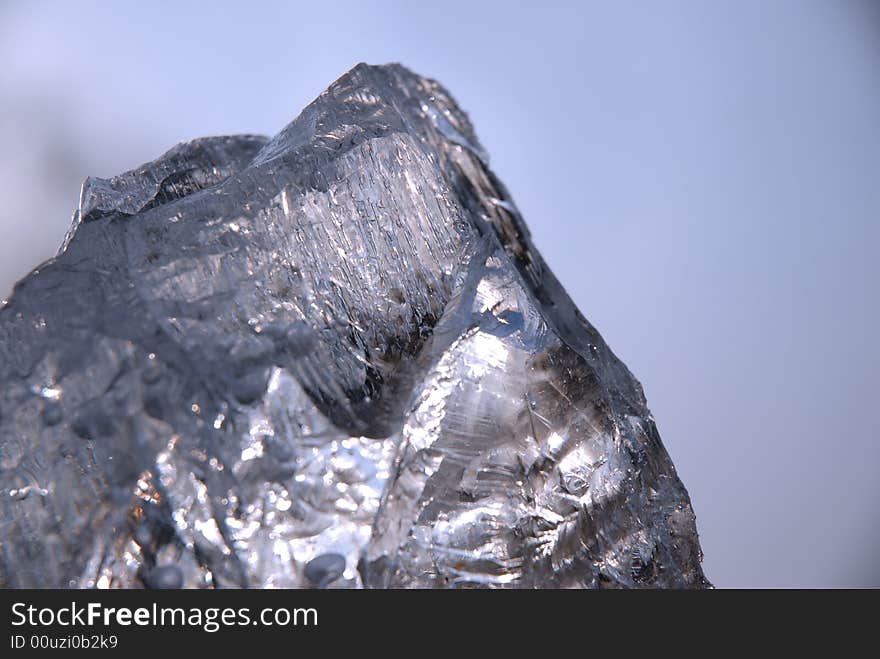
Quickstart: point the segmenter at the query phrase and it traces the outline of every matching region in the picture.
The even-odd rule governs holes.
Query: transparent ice
[[[540,257],[511,198],[492,172],[468,119],[441,86],[397,66],[357,66],[336,82],[275,137],[239,136],[197,139],[115,179],[88,179],[62,251],[19,283],[0,315],[0,586],[18,587],[705,587],[700,548],[689,498],[661,442],[639,384],[574,305]]]

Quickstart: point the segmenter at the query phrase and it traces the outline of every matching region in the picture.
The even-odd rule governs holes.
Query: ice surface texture
[[[639,384],[575,307],[538,254],[511,199],[494,174],[467,118],[442,87],[399,66],[358,66],[342,77],[275,137],[239,136],[194,140],[135,170],[109,180],[88,179],[62,251],[19,283],[0,316],[0,585],[8,587],[635,587],[706,587],[692,507],[656,430]]]

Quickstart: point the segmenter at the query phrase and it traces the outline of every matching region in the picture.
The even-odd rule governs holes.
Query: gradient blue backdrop
[[[460,2],[330,2],[194,3],[0,2],[0,294],[59,245],[85,175],[109,176],[153,158],[178,141],[207,134],[277,131],[333,80],[357,62],[399,61],[444,83],[470,113],[497,172],[514,194],[546,259],[579,305],[642,382],[666,444],[694,501],[709,577],[719,586],[880,586],[878,386],[878,248],[880,208],[880,4],[852,1],[568,3]]]

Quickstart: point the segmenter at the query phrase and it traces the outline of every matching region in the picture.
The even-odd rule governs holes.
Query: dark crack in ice
[[[275,137],[238,136],[201,139],[178,146],[151,163],[111,179],[88,179],[61,253],[20,281],[0,316],[0,585],[7,587],[705,587],[691,502],[658,436],[639,384],[576,308],[542,260],[511,198],[493,174],[469,120],[442,87],[399,66],[358,66],[342,77]]]

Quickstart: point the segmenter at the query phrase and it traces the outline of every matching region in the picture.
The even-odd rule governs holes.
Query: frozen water
[[[706,587],[691,502],[662,444],[638,383],[574,306],[538,254],[510,197],[491,171],[470,122],[443,88],[398,66],[358,66],[341,78],[273,139],[251,136],[207,138],[180,145],[149,164],[110,180],[88,179],[61,253],[22,280],[0,316],[0,586],[238,587]]]

